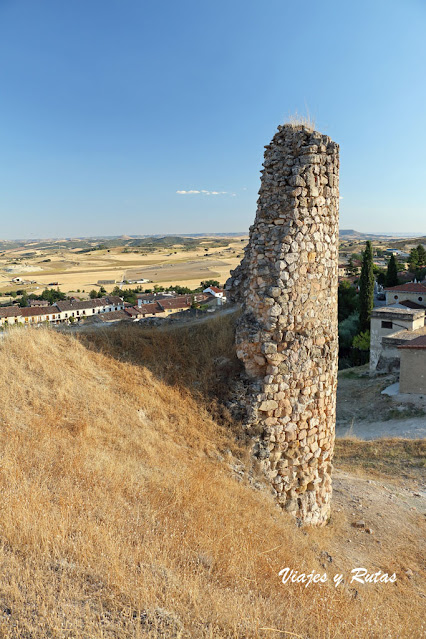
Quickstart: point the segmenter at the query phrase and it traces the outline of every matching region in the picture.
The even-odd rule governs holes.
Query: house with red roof
[[[226,298],[224,290],[215,286],[210,286],[203,290],[203,294],[204,293],[211,296],[215,298],[219,304],[226,302]]]
[[[389,305],[406,301],[414,302],[421,305],[422,307],[426,308],[426,283],[409,282],[385,289],[386,299],[386,304]]]

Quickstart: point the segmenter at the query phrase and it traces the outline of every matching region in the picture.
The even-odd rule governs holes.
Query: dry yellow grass
[[[111,355],[116,359],[148,368],[156,377],[168,384],[189,392],[213,414],[216,420],[223,421],[229,426],[233,424],[223,405],[223,400],[229,396],[230,382],[242,369],[242,365],[236,356],[234,341],[234,324],[239,315],[238,311],[232,314],[207,318],[209,322],[196,320],[187,324],[167,325],[161,328],[148,328],[137,324],[127,325],[117,324],[86,331],[78,335],[78,339],[89,349]]]
[[[311,116],[306,106],[307,113],[306,115],[300,114],[296,111],[295,113],[288,116],[286,124],[290,124],[295,128],[304,127],[309,130],[315,130],[315,120]]]
[[[112,332],[108,352],[98,354],[73,338],[47,329],[12,330],[0,345],[0,486],[0,637],[17,639],[60,638],[87,639],[145,637],[245,638],[298,637],[313,639],[422,637],[421,594],[402,573],[407,556],[418,563],[419,542],[413,537],[407,549],[405,523],[393,535],[393,547],[379,548],[375,544],[359,550],[359,561],[371,567],[398,571],[397,585],[362,585],[357,596],[352,587],[282,585],[277,572],[286,565],[306,573],[314,569],[323,573],[321,551],[329,550],[337,563],[326,570],[331,576],[335,568],[347,572],[354,567],[346,548],[347,514],[338,512],[325,530],[298,530],[292,519],[280,513],[267,492],[253,490],[245,481],[237,482],[228,467],[226,449],[239,456],[239,449],[226,427],[218,425],[187,389],[199,344],[194,346],[195,356],[180,364],[184,384],[172,383],[172,362],[164,379],[151,361],[152,372],[136,362],[119,362],[119,351],[131,360],[132,335],[114,351]],[[170,345],[173,336],[159,333],[156,345],[160,360],[159,344]],[[212,393],[211,378],[199,392]],[[199,361],[199,375],[203,377],[206,360]],[[155,356],[155,339],[151,337],[151,356]],[[395,557],[394,548],[401,548],[401,555]]]

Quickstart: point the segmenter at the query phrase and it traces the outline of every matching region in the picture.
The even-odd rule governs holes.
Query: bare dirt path
[[[417,439],[426,438],[426,417],[417,417],[419,418],[395,419],[384,421],[376,421],[372,422],[364,421],[357,421],[352,424],[336,424],[336,436],[341,438],[351,436],[364,440],[380,439],[384,437],[388,438],[399,437],[413,439]]]
[[[340,371],[338,378],[336,437],[355,437],[364,440],[399,437],[413,439],[419,439],[426,438],[426,398],[417,395],[383,394],[383,391],[398,380],[397,374],[370,377],[368,373],[368,365]]]

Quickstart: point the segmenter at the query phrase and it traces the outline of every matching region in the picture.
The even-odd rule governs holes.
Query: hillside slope
[[[156,361],[164,357],[172,334],[151,338],[151,371],[136,360],[137,333],[127,333],[128,353],[111,331],[109,352],[100,353],[71,337],[46,329],[12,331],[0,344],[0,484],[0,636],[8,639],[161,637],[232,638],[295,636],[306,639],[349,638],[419,637],[424,631],[420,612],[424,597],[419,588],[424,574],[419,570],[424,523],[417,511],[400,506],[398,526],[384,527],[382,540],[351,528],[353,506],[350,488],[342,490],[330,525],[321,530],[299,530],[291,518],[279,512],[267,490],[255,489],[238,469],[247,463],[247,452],[227,427],[214,422],[202,402],[186,389],[191,385],[174,383],[159,376]],[[333,585],[332,576],[364,565],[370,570],[397,571],[396,584]],[[326,571],[330,579],[322,585],[282,584],[277,573],[287,566],[302,572]],[[181,372],[193,362],[183,339],[179,346]],[[198,355],[200,383],[210,375]],[[213,326],[213,343],[223,328]],[[386,525],[388,503],[380,506]],[[414,572],[409,579],[405,573],[409,566]]]

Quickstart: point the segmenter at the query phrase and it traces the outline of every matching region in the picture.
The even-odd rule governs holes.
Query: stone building
[[[426,334],[405,343],[397,348],[400,350],[401,362],[399,389],[399,393],[422,394],[426,395]]]
[[[426,308],[426,283],[409,282],[404,284],[400,284],[396,286],[385,289],[386,297],[386,304],[389,305],[405,301],[409,301],[420,305]]]
[[[339,147],[330,138],[304,126],[285,125],[280,127],[265,152],[257,212],[243,260],[228,280],[226,288],[233,300],[242,303],[242,315],[236,330],[237,353],[252,381],[247,428],[255,439],[254,451],[271,483],[279,504],[302,523],[321,525],[327,523],[330,513],[332,456],[333,456],[338,355],[337,330],[339,168]]]
[[[370,323],[370,372],[389,372],[400,368],[400,353],[398,346],[410,339],[415,339],[418,335],[418,331],[425,326],[425,309],[411,309],[397,305],[372,309]]]

